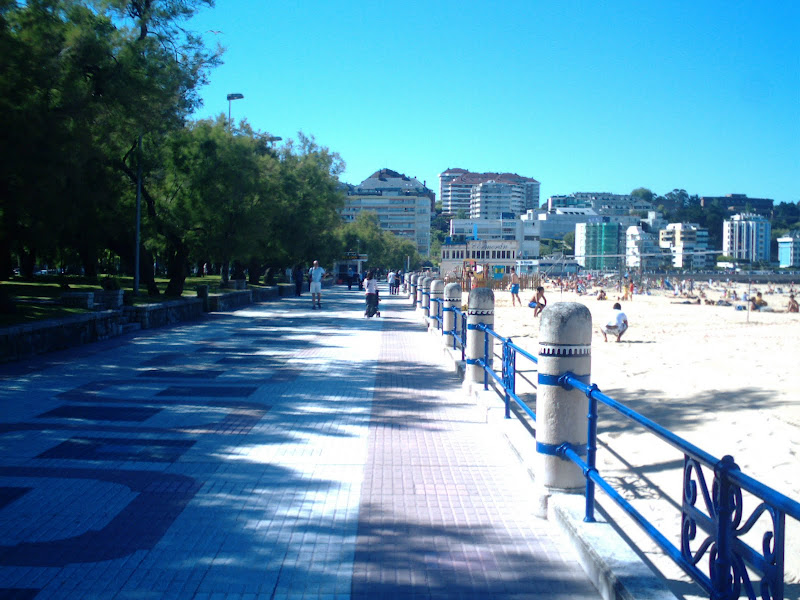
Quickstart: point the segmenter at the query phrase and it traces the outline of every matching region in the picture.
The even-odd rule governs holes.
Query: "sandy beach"
[[[545,283],[547,302],[580,302],[591,310],[593,323],[592,380],[605,393],[715,456],[732,455],[742,471],[793,499],[800,500],[800,366],[797,359],[800,346],[800,314],[783,312],[750,312],[730,307],[688,304],[661,290],[620,302],[631,326],[618,344],[612,336],[606,344],[598,327],[607,321],[619,293],[607,288],[608,300],[599,301],[593,296],[562,292]],[[679,546],[683,454],[603,407],[600,412],[598,467],[647,518],[651,517],[675,544]],[[512,307],[509,292],[496,290],[495,330],[535,355],[539,324],[526,304],[533,292],[522,290],[523,307]],[[786,582],[800,584],[800,524],[787,518]],[[789,291],[764,296],[772,309],[785,311]],[[678,592],[686,579],[681,570],[662,567],[667,578],[675,579]],[[760,550],[763,529],[759,524],[747,540]],[[788,585],[786,598],[800,598],[800,585]],[[746,496],[744,500],[745,520],[757,504]],[[707,290],[709,300],[722,298],[722,289]],[[625,528],[632,538],[638,538],[636,525],[630,524]],[[696,598],[687,585],[683,597]],[[612,503],[605,497],[599,499],[604,507]],[[652,561],[662,568],[654,550]],[[745,284],[738,289],[739,296],[748,289]],[[714,473],[706,474],[709,486]],[[650,558],[651,550],[642,550]]]

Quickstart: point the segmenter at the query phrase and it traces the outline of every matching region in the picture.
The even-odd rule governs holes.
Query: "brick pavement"
[[[406,301],[387,297],[382,302],[383,319],[363,320],[362,295],[340,288],[324,291],[324,311],[311,311],[310,298],[288,298],[185,325],[117,339],[0,368],[0,598],[224,598],[229,599],[396,598],[597,598],[597,593],[546,522],[533,518],[525,506],[532,486],[507,448],[490,437],[452,375],[438,365],[438,341],[426,333]]]

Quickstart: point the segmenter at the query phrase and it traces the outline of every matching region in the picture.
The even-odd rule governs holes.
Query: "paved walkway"
[[[448,599],[595,598],[599,596],[550,524],[530,515],[531,483],[506,446],[490,435],[477,410],[461,393],[457,379],[440,365],[439,340],[427,334],[405,298],[384,297],[381,319],[363,319],[363,295],[336,287],[324,292],[323,311],[312,311],[309,295],[258,305],[191,324],[134,335],[0,368],[0,598],[70,598]]]

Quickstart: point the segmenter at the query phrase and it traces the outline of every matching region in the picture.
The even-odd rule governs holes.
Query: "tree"
[[[654,193],[648,188],[641,187],[633,190],[630,195],[633,197],[649,202],[653,202],[655,197]]]

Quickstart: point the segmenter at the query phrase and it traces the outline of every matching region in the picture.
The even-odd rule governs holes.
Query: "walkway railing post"
[[[539,516],[546,516],[548,497],[555,492],[581,493],[586,484],[586,479],[578,466],[563,457],[563,451],[570,448],[580,455],[586,454],[588,399],[585,394],[575,388],[565,389],[559,382],[560,377],[569,371],[585,383],[590,384],[591,366],[591,313],[586,306],[576,303],[557,303],[547,307],[542,313],[539,333],[538,384],[536,406],[537,483],[541,490],[537,508]]]
[[[476,327],[482,323],[493,329],[494,321],[495,302],[493,291],[487,288],[479,287],[470,291],[468,299],[467,324],[466,372],[465,381],[471,383],[482,383],[484,378],[484,368],[478,361],[483,358],[485,350],[490,361],[493,354],[493,339],[489,339],[486,350],[484,345],[486,334]]]
[[[417,305],[416,304],[417,291],[419,275],[416,273],[412,273],[410,276],[410,302],[412,307]]]
[[[437,318],[441,318],[440,310],[441,304],[437,300],[443,299],[444,291],[444,281],[439,279],[434,279],[430,282],[429,311],[428,328],[432,327],[438,330],[440,326],[440,322]]]
[[[458,326],[454,308],[461,308],[462,298],[462,290],[459,283],[449,283],[444,288],[444,292],[443,299],[444,303],[443,322],[444,342],[446,347],[455,347],[453,336],[453,332],[457,332]]]
[[[427,326],[429,314],[430,305],[430,284],[433,278],[426,276],[422,278],[420,300],[419,308],[423,319]]]

